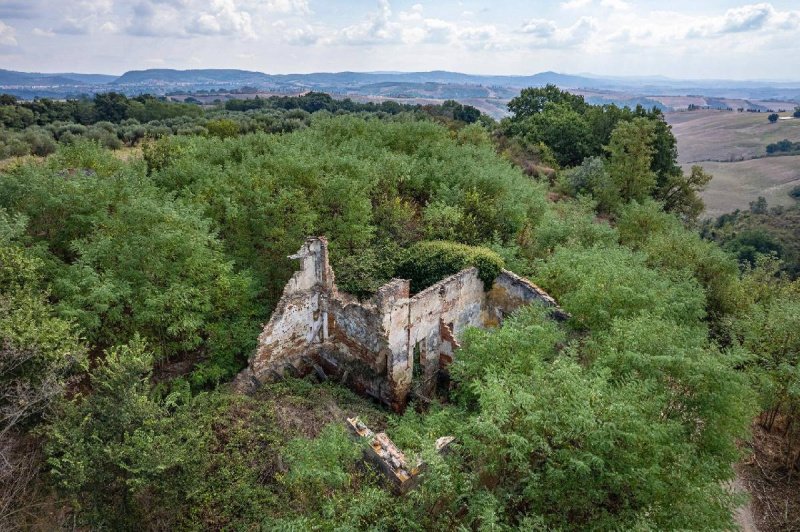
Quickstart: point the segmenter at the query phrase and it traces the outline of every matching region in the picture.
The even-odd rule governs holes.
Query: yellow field
[[[782,205],[787,206],[796,202],[787,193],[795,186],[800,185],[800,156],[785,156],[756,159],[733,163],[724,163],[710,162],[698,163],[714,176],[707,189],[701,194],[706,204],[705,217],[714,217],[737,209],[748,209],[750,201],[754,201],[759,196],[764,196],[770,206]],[[683,166],[686,172],[690,171],[691,163]]]
[[[705,217],[713,217],[737,209],[747,209],[750,202],[763,195],[771,206],[790,205],[795,201],[787,193],[795,186],[800,185],[800,156],[765,157],[767,145],[785,139],[800,142],[800,120],[783,120],[773,124],[769,123],[766,113],[744,113],[708,110],[688,112],[670,113],[666,116],[678,141],[679,160],[687,173],[693,164],[699,164],[715,177],[702,195],[706,203]]]
[[[671,112],[666,115],[667,121],[671,124],[678,141],[680,164],[701,161],[738,161],[763,156],[767,145],[785,139],[800,141],[800,119],[778,121],[775,125],[768,122],[767,113],[744,113],[720,111]],[[787,112],[781,116],[790,116]]]

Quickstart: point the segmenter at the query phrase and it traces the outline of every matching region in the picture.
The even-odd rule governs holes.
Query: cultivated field
[[[800,141],[800,119],[792,120],[781,120],[774,124],[769,123],[766,113],[743,113],[724,111],[703,110],[699,111],[666,113],[666,119],[671,125],[678,140],[679,154],[679,162],[684,163],[703,161],[737,161],[765,155],[766,145],[785,139]],[[784,104],[785,108],[793,104]],[[789,116],[787,112],[781,116]]]
[[[783,156],[748,160],[734,163],[704,162],[700,164],[714,176],[707,189],[702,195],[706,205],[705,217],[715,217],[737,209],[747,209],[750,202],[763,195],[771,206],[783,205],[787,206],[796,202],[787,193],[795,186],[800,185],[800,156]],[[692,164],[684,164],[684,170],[689,173]]]
[[[737,209],[747,209],[750,202],[763,195],[771,206],[790,205],[795,201],[787,193],[795,186],[800,185],[800,156],[765,157],[767,145],[785,139],[800,141],[800,120],[781,120],[774,124],[769,123],[766,113],[745,113],[705,110],[701,111],[667,113],[666,117],[678,140],[679,160],[687,173],[695,163],[702,166],[715,177],[702,195],[706,203],[705,217],[713,217]]]

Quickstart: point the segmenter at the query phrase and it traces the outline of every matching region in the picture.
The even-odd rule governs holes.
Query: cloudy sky
[[[664,75],[674,77],[746,79],[800,79],[800,0],[749,3],[733,0],[575,0],[553,1],[519,0],[116,0],[0,0],[0,68],[46,72],[74,71],[119,74],[127,70],[149,68],[240,68],[275,73],[354,70],[360,71],[393,70],[412,71],[442,69],[472,73],[529,74],[547,70],[614,75]]]

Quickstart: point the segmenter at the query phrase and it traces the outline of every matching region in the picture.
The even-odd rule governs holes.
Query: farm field
[[[724,111],[700,111],[667,113],[666,118],[678,140],[679,156],[680,164],[703,161],[738,161],[764,156],[766,145],[785,139],[800,141],[800,120],[785,120],[770,124],[765,113],[743,113]],[[780,116],[789,116],[788,112]]]
[[[701,163],[705,170],[714,176],[708,187],[701,195],[706,203],[705,217],[714,217],[738,209],[747,209],[750,202],[761,196],[766,198],[770,206],[789,206],[796,202],[787,194],[795,186],[800,184],[800,156],[784,156],[748,160],[730,163],[710,162]],[[684,171],[690,172],[692,164],[683,164]]]

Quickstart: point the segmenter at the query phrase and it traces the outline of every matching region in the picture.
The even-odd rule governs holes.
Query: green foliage
[[[30,425],[55,402],[61,399],[70,378],[87,366],[86,348],[70,322],[57,317],[48,302],[42,275],[42,262],[19,242],[25,230],[26,220],[20,216],[13,218],[0,208],[0,387],[3,391],[0,395],[0,458],[7,460],[3,455],[7,452],[7,438],[23,425]],[[7,464],[11,471],[4,469],[14,475],[14,465]]]
[[[658,204],[646,201],[644,204],[632,203],[621,212],[618,222],[621,244],[646,252],[648,264],[678,274],[691,276],[702,286],[705,293],[706,309],[709,317],[716,323],[727,315],[737,313],[741,307],[743,299],[743,289],[741,285],[735,260],[717,246],[701,239],[697,233],[687,229],[673,216],[663,212]]]
[[[598,223],[595,213],[595,203],[588,198],[584,197],[580,200],[574,200],[562,201],[554,205],[546,213],[530,238],[530,242],[524,248],[524,252],[535,258],[547,258],[560,247],[574,248],[612,245],[617,242],[619,237],[616,229],[605,223]]]
[[[266,307],[278,298],[295,265],[286,259],[310,233],[325,235],[330,242],[331,258],[340,288],[355,294],[367,294],[391,278],[403,248],[423,239],[453,238],[471,245],[489,244],[496,239],[508,246],[526,226],[535,222],[546,208],[541,186],[526,179],[519,171],[497,158],[490,144],[456,143],[447,129],[428,122],[402,120],[387,123],[344,116],[316,118],[310,128],[283,136],[254,135],[233,140],[193,138],[179,144],[187,152],[168,158],[170,162],[152,175],[159,186],[198,206],[220,229],[225,246],[238,265],[252,269],[265,291]]]
[[[361,455],[361,448],[355,444],[343,425],[328,425],[318,437],[313,440],[301,438],[290,441],[286,448],[285,455],[289,471],[282,482],[299,504],[314,504],[315,500],[303,500],[304,496],[315,499],[326,493],[330,495],[337,490],[348,487],[352,480],[352,470],[356,461]]]
[[[573,343],[562,355],[556,351],[563,338],[538,310],[530,308],[508,321],[501,330],[471,332],[452,369],[469,393],[461,399],[475,415],[458,433],[460,453],[468,457],[474,485],[467,498],[470,511],[466,519],[474,525],[488,519],[497,527],[535,526],[542,529],[723,528],[731,525],[730,508],[734,502],[721,482],[733,476],[729,464],[737,455],[733,437],[742,434],[753,406],[742,376],[735,373],[729,361],[710,349],[703,331],[644,315],[629,319],[615,319],[612,327],[593,338],[585,348]]]
[[[800,448],[800,430],[798,426],[798,415],[800,411],[800,299],[800,282],[791,283],[776,276],[773,268],[761,261],[755,269],[748,272],[748,281],[761,289],[752,294],[752,304],[747,311],[732,321],[731,328],[735,339],[750,355],[747,372],[759,397],[762,413],[759,420],[768,431],[780,424],[785,441],[783,450],[786,468],[793,469],[800,467],[798,452]],[[765,283],[761,278],[765,273],[770,279]]]
[[[608,105],[598,106],[586,104],[581,96],[576,96],[552,86],[526,89],[508,105],[514,115],[501,123],[503,135],[512,139],[500,138],[500,149],[508,152],[507,146],[541,144],[552,151],[560,166],[580,167],[561,176],[560,188],[569,195],[592,194],[602,212],[613,214],[623,204],[631,200],[641,201],[647,197],[653,197],[662,202],[664,210],[677,213],[689,220],[695,220],[704,207],[698,194],[711,178],[697,167],[686,177],[677,163],[677,142],[661,111],[655,108],[647,110],[640,106],[633,109]],[[512,154],[512,159],[527,170],[530,165],[521,157]],[[610,160],[604,162],[600,157],[607,154]]]
[[[763,209],[757,207],[757,212],[735,212],[704,223],[702,230],[703,236],[736,254],[742,266],[751,266],[757,263],[760,255],[775,253],[781,260],[781,270],[792,278],[797,278],[800,274],[800,241],[797,237],[800,231],[800,206],[796,205],[785,209]]]
[[[563,104],[577,112],[584,110],[586,105],[582,96],[574,95],[566,91],[561,90],[553,84],[549,84],[541,88],[527,88],[522,90],[519,96],[515,97],[509,102],[508,107],[509,111],[514,114],[514,120],[522,120],[543,112],[549,103],[560,105]]]
[[[592,529],[726,529],[736,500],[726,489],[737,448],[754,410],[747,378],[768,412],[796,415],[796,288],[785,288],[775,266],[751,269],[741,281],[735,259],[682,224],[697,212],[692,196],[707,178],[699,171],[686,178],[674,170],[674,138],[658,112],[586,105],[581,99],[550,89],[528,93],[527,115],[505,122],[499,157],[482,123],[464,127],[456,105],[412,113],[381,103],[379,116],[347,116],[349,104],[320,94],[247,103],[253,107],[160,119],[158,125],[138,123],[173,108],[161,99],[104,97],[104,109],[127,116],[118,124],[86,121],[51,128],[61,146],[47,160],[14,165],[0,173],[0,326],[4,358],[32,355],[3,384],[28,381],[30,390],[57,381],[56,408],[42,429],[51,481],[73,510],[77,526],[94,529]],[[539,281],[574,318],[567,326],[546,318],[546,308],[526,307],[492,331],[468,331],[451,367],[454,401],[393,417],[337,385],[295,380],[265,386],[252,398],[202,386],[226,381],[241,367],[296,264],[285,258],[314,233],[327,236],[339,288],[365,296],[394,275],[411,278],[416,291],[474,264],[489,285],[505,263]],[[361,448],[346,436],[339,422],[344,412],[366,416],[372,428],[386,431],[409,457],[423,456],[428,466],[420,487],[403,498],[390,498],[380,476],[360,462]],[[577,168],[564,172],[558,186],[572,197],[548,203],[544,186],[507,162],[553,163],[540,134],[556,136],[562,125],[577,145],[557,144],[559,158],[575,156]],[[77,105],[40,101],[24,107],[42,120],[95,109],[89,100]],[[68,401],[58,397],[70,374],[85,368],[85,349],[76,328],[97,358],[90,376]],[[109,153],[105,138],[146,140],[142,157],[121,160]],[[432,442],[444,434],[457,437],[450,453],[435,454]],[[232,120],[236,136],[217,135],[208,123]],[[596,209],[614,213],[613,224],[597,218]],[[23,429],[40,419],[37,411],[25,418]]]
[[[740,263],[755,266],[759,255],[774,255],[779,258],[782,256],[783,248],[780,243],[763,230],[749,230],[741,233],[735,238],[729,241],[725,245],[725,249],[735,255]]]
[[[586,157],[592,154],[594,141],[588,124],[582,115],[566,104],[560,104],[548,102],[543,109],[520,121],[511,123],[511,131],[523,137],[526,142],[534,144],[540,141],[552,149],[559,164],[563,166],[573,166],[578,164]]]
[[[779,120],[780,116],[776,113],[771,113],[768,117],[769,122],[774,124],[775,123]]]
[[[225,139],[226,138],[235,137],[239,132],[239,127],[237,123],[229,119],[216,119],[208,122],[205,127],[210,135]]]
[[[696,221],[704,209],[705,205],[699,193],[704,190],[713,177],[704,171],[702,167],[694,165],[689,175],[685,175],[682,171],[670,175],[660,184],[654,197],[663,203],[665,211],[675,213],[688,221]]]
[[[154,498],[167,508],[180,504],[196,490],[201,477],[203,452],[207,444],[208,432],[197,429],[192,418],[192,401],[188,402],[185,394],[175,392],[162,401],[150,396],[149,378],[153,360],[141,340],[135,339],[131,344],[109,350],[91,376],[92,393],[63,404],[61,414],[47,429],[48,442],[46,448],[51,474],[59,489],[72,498],[74,506],[86,522],[94,527],[128,528],[148,517],[147,499]],[[165,522],[171,522],[175,516],[163,511]]]
[[[609,157],[608,171],[615,188],[623,202],[637,201],[641,202],[651,194],[657,182],[657,176],[651,169],[654,150],[652,146],[655,136],[654,132],[655,126],[649,121],[643,118],[637,118],[632,121],[619,124],[612,133],[610,142],[608,147]]]
[[[703,291],[695,280],[680,272],[657,272],[647,267],[645,254],[631,251],[622,247],[594,247],[585,249],[563,248],[557,249],[550,259],[538,271],[537,278],[550,294],[556,298],[564,309],[573,315],[573,322],[577,327],[596,330],[609,328],[615,318],[636,317],[644,312],[683,324],[694,323],[705,315],[705,299]]]
[[[488,290],[504,266],[503,259],[490,249],[443,241],[425,241],[414,244],[409,250],[406,257],[397,267],[396,276],[411,280],[411,292],[418,292],[453,274],[471,266],[478,267],[479,275]]]
[[[755,202],[750,202],[749,207],[750,205],[750,212],[754,214],[767,214],[768,210],[768,204],[766,200],[763,196],[759,196]]]
[[[776,143],[768,144],[766,147],[766,152],[768,155],[781,154],[793,154],[800,151],[800,142],[792,142],[787,139],[785,139]]]
[[[197,209],[175,200],[145,181],[143,165],[124,168],[121,162],[89,144],[66,149],[45,168],[34,164],[0,176],[0,187],[3,191],[3,205],[29,216],[28,236],[41,244],[59,314],[78,323],[92,344],[102,349],[129,341],[135,333],[144,336],[161,359],[191,354],[208,356],[219,371],[213,380],[232,375],[239,367],[254,338],[258,319],[253,302],[255,294],[250,275],[235,270],[210,226]],[[65,166],[73,170],[56,170]]]

